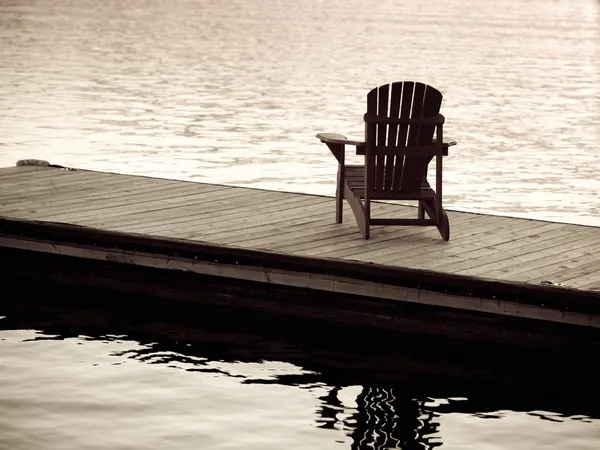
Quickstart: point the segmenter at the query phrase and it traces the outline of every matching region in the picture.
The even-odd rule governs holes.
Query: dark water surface
[[[325,327],[264,316],[191,308],[93,291],[47,290],[56,300],[24,294],[3,299],[0,308],[0,443],[2,449],[238,449],[324,448],[353,449],[428,449],[440,446],[445,449],[597,449],[600,441],[600,401],[593,355],[533,352],[409,336],[377,334],[363,330]]]

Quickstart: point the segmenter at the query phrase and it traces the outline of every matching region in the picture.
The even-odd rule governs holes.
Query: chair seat
[[[375,199],[411,200],[430,199],[435,197],[435,193],[426,179],[422,181],[420,189],[416,191],[407,192],[401,191],[380,191],[372,192],[370,198]],[[365,184],[364,176],[365,170],[365,165],[346,165],[344,168],[344,177],[349,187],[354,194],[360,198],[364,198]]]

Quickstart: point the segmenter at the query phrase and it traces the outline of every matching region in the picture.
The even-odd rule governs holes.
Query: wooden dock
[[[452,233],[450,242],[443,241],[434,227],[373,227],[371,240],[362,240],[351,212],[346,207],[343,224],[335,224],[335,198],[90,171],[34,166],[0,168],[0,246],[4,273],[24,274],[33,272],[64,281],[76,277],[88,284],[111,285],[117,273],[127,277],[116,288],[173,297],[190,297],[192,275],[234,279],[238,282],[307,289],[321,302],[310,307],[269,300],[245,306],[295,314],[336,318],[350,322],[371,321],[398,325],[391,317],[415,307],[428,308],[423,317],[452,311],[500,320],[508,317],[594,329],[600,329],[600,228],[506,217],[449,211]],[[378,202],[373,210],[406,218],[416,216],[415,207]],[[154,272],[150,280],[147,274],[134,281],[138,268]],[[349,300],[328,300],[327,294],[346,295]],[[166,274],[189,278],[166,281]],[[111,275],[97,275],[113,264]],[[448,327],[441,315],[436,326]],[[468,325],[456,333],[469,334]],[[363,308],[368,303],[369,314]]]

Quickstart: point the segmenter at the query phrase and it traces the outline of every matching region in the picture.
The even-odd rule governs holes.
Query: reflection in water
[[[433,421],[435,414],[424,409],[422,400],[398,397],[394,388],[373,387],[365,386],[359,395],[356,401],[358,405],[356,413],[352,415],[350,419],[344,422],[352,430],[353,450],[374,449],[381,450],[390,448],[397,449],[430,449],[441,444],[435,435],[438,431],[439,424]],[[327,405],[323,409],[331,408],[337,401],[330,396],[334,397],[339,388],[335,388],[330,391]]]
[[[407,449],[428,449],[434,447],[439,425],[433,421],[436,414],[424,407],[425,400],[415,400],[407,393],[397,396],[395,388],[389,387],[364,386],[355,401],[357,405],[354,412],[348,414],[347,408],[337,396],[343,386],[327,387],[327,394],[318,397],[321,403],[317,411],[316,423],[319,428],[343,430],[352,437],[352,450],[363,450],[372,449],[381,450],[390,448]],[[242,379],[244,384],[261,384],[282,383],[304,387],[322,384],[320,375],[316,373],[281,376],[274,379],[250,378],[210,366],[211,360],[158,350],[154,346],[138,350],[112,353],[119,357],[128,356],[150,364],[165,364],[172,368],[185,367],[188,372],[213,373]]]
[[[224,427],[222,442],[236,442],[248,449],[268,429],[283,425],[287,419],[297,431],[297,448],[326,448],[333,438],[352,450],[387,449],[476,448],[482,444],[482,421],[505,418],[488,426],[493,429],[507,422],[517,442],[508,442],[502,433],[491,438],[500,449],[544,448],[542,438],[530,437],[531,426],[540,427],[540,419],[549,424],[545,431],[569,443],[569,428],[556,428],[559,424],[572,423],[579,435],[576,448],[593,448],[593,429],[600,424],[600,400],[595,384],[599,373],[583,354],[570,360],[565,354],[537,355],[520,353],[518,349],[484,348],[460,343],[373,334],[340,328],[318,329],[276,318],[258,321],[248,313],[237,317],[226,311],[214,312],[203,310],[172,312],[174,306],[146,301],[143,309],[126,310],[122,299],[115,298],[113,303],[94,304],[90,297],[60,293],[64,302],[48,307],[44,299],[9,298],[0,308],[0,345],[7,351],[0,353],[0,363],[10,370],[28,356],[39,359],[36,371],[15,373],[17,391],[27,385],[27,395],[18,404],[36,418],[37,399],[50,398],[48,389],[62,390],[61,377],[52,377],[53,357],[69,372],[76,396],[85,392],[87,409],[103,397],[97,393],[115,383],[122,372],[123,396],[114,400],[113,423],[116,428],[139,409],[130,409],[149,392],[168,388],[168,396],[138,419],[151,422],[153,417],[183,408],[183,396],[192,401],[195,412],[189,411],[186,423],[202,410],[209,413],[196,426],[219,423],[234,414],[256,426],[256,435],[244,437],[233,423]],[[332,434],[330,438],[304,428],[303,422],[293,422],[299,398],[309,393],[317,403],[300,407],[310,415],[314,430]],[[75,353],[89,364],[63,359],[75,350],[73,343],[98,343],[108,346],[109,357],[99,357],[86,345]],[[252,395],[268,398],[281,387],[294,390],[280,393],[277,401],[258,407]],[[223,401],[210,402],[217,388],[227,390],[234,411]],[[468,432],[451,433],[465,413],[470,419]],[[98,379],[97,365],[113,368],[111,377]],[[39,372],[50,371],[40,386],[31,386]],[[153,375],[152,366],[168,377],[148,384]],[[526,416],[515,416],[520,410],[539,423],[524,425]],[[79,384],[88,379],[96,381],[82,392]],[[267,414],[272,409],[278,417],[257,417],[258,410]],[[59,399],[45,408],[61,410]],[[452,446],[462,436],[467,446]],[[84,408],[80,398],[70,408]],[[262,443],[255,448],[282,448]],[[253,387],[255,393],[233,386]],[[145,448],[132,439],[132,448]],[[0,411],[4,400],[0,393]],[[392,341],[394,346],[380,345]]]

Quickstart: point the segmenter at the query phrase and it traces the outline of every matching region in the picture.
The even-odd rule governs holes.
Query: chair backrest
[[[367,169],[370,173],[370,186],[365,186],[374,198],[381,196],[389,197],[396,193],[407,193],[419,191],[423,180],[427,175],[427,167],[433,156],[408,156],[388,154],[394,150],[409,146],[431,145],[435,129],[435,125],[409,125],[367,124],[365,136],[367,145]],[[420,82],[404,81],[380,86],[371,90],[367,96],[367,113],[387,118],[399,119],[408,119],[430,117],[438,114],[442,103],[442,94],[436,89]],[[386,147],[387,155],[373,155],[369,158],[369,148]]]

